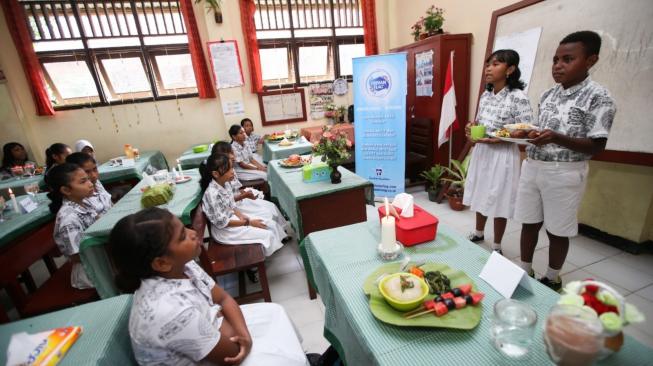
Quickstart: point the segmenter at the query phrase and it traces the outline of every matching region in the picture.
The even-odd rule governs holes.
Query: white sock
[[[501,244],[499,243],[494,243],[491,245],[491,249],[494,250],[500,250],[501,248]]]
[[[560,270],[561,269],[557,269],[557,270],[550,267],[548,267],[546,272],[545,277],[550,280],[555,281],[558,277]]]
[[[532,262],[525,262],[521,261],[520,267],[527,273],[531,273],[530,272],[532,269]]]
[[[476,234],[474,235],[478,237],[482,237],[484,236],[484,232],[483,230],[479,231],[480,230],[475,230],[474,234]]]

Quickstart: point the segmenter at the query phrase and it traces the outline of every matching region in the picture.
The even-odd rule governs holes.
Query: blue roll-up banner
[[[353,59],[354,116],[355,124],[355,158],[356,174],[374,183],[374,197],[393,197],[399,193],[403,193],[405,188],[405,143],[406,121],[407,69],[407,53],[394,53]]]

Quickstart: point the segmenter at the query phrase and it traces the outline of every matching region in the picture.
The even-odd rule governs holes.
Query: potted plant
[[[413,37],[415,42],[421,39],[420,37],[422,34],[423,26],[423,22],[424,18],[422,16],[415,24],[411,26],[411,30],[412,30],[411,34]]]
[[[425,32],[430,35],[440,34],[443,33],[442,27],[444,20],[444,16],[443,18],[444,11],[442,8],[438,8],[433,5],[427,9],[427,14],[424,18],[423,23]]]
[[[337,109],[335,105],[336,104],[330,103],[325,105],[325,110],[324,115],[326,119],[327,117],[327,121],[329,124],[333,124],[336,120],[337,116]]]
[[[321,161],[325,162],[332,168],[330,176],[332,183],[336,184],[341,182],[341,174],[336,168],[351,157],[348,150],[352,148],[352,142],[348,139],[346,134],[342,131],[332,132],[330,127],[324,125],[322,135],[317,143],[313,147],[314,155],[321,155]]]
[[[441,184],[440,179],[444,172],[443,167],[438,164],[436,164],[428,170],[426,170],[420,173],[420,176],[426,179],[428,183],[427,187],[428,197],[429,201],[435,202],[438,194],[441,188]]]
[[[445,167],[444,170],[448,176],[441,179],[442,181],[449,182],[450,186],[447,192],[447,196],[450,207],[454,210],[459,211],[463,210],[464,206],[462,202],[464,191],[464,186],[466,178],[469,161],[467,157],[462,163],[456,159],[451,159],[452,168]]]
[[[337,115],[336,122],[339,123],[344,123],[345,113],[346,115],[347,110],[347,106],[343,105],[336,107],[336,117]]]

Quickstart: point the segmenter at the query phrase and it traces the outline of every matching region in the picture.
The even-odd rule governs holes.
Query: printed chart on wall
[[[542,27],[537,27],[522,32],[518,32],[495,38],[493,52],[502,49],[513,49],[520,55],[519,68],[521,72],[521,80],[527,84],[523,92],[527,94],[536,58],[537,51],[542,30]]]
[[[236,41],[231,40],[229,41],[207,42],[209,51],[210,61],[216,84],[216,89],[223,89],[241,86],[244,85],[238,48]]]
[[[431,97],[433,94],[433,50],[428,51],[415,54],[416,96],[424,96]]]
[[[325,112],[327,104],[333,104],[334,97],[333,94],[333,83],[323,83],[319,84],[309,84],[309,93],[310,113],[311,119],[321,119],[325,117]]]

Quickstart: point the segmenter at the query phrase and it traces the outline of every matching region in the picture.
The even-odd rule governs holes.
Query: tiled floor
[[[562,272],[563,282],[592,278],[610,284],[643,312],[647,319],[644,323],[629,326],[625,332],[653,348],[653,255],[632,255],[586,237],[580,236],[572,239],[568,258]],[[293,240],[267,260],[267,273],[269,278],[272,300],[284,306],[302,336],[304,348],[308,352],[323,352],[329,345],[322,335],[324,323],[324,307],[319,299],[309,300],[304,269],[298,249],[297,242]],[[426,193],[422,191],[413,191],[416,203],[438,217],[441,222],[464,234],[470,231],[474,225],[474,213],[467,210],[460,212],[452,211],[446,203],[436,204],[428,201]],[[505,256],[519,264],[519,245],[520,225],[509,221],[503,241],[503,251]],[[538,277],[546,270],[548,255],[548,241],[545,234],[542,230],[533,264]],[[226,278],[220,278],[219,283],[231,292],[235,291],[236,285],[234,276]],[[491,219],[486,229],[486,243],[479,244],[488,250],[493,238]],[[46,273],[44,268],[35,267],[33,272],[37,282],[42,281]],[[0,293],[0,302],[7,305],[7,299],[5,293]],[[376,215],[375,209],[371,214]]]

